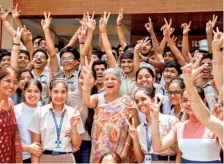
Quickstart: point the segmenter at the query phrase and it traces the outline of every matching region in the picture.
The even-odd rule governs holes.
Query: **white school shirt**
[[[37,134],[41,135],[41,143],[44,151],[45,150],[54,150],[55,142],[57,139],[57,135],[55,123],[50,109],[53,109],[52,103],[49,104],[44,106],[37,109],[31,122],[29,128],[30,131]],[[71,130],[70,119],[71,119],[73,115],[80,115],[79,111],[78,110],[73,108],[66,105],[64,105],[62,113],[64,110],[65,112],[60,135],[60,140],[62,141],[62,145],[61,152],[72,152],[71,134]],[[77,129],[78,133],[81,134],[85,132],[83,125],[81,119],[77,127]],[[62,116],[58,117],[56,115],[57,121],[58,125],[59,124]]]
[[[25,104],[26,103],[21,103],[15,106],[14,107],[15,115],[16,119],[20,134],[20,136],[22,144],[29,145],[33,144],[32,143],[31,136],[30,130],[29,132],[28,127],[30,123],[31,122],[35,112],[38,107],[30,107]],[[22,152],[23,156],[23,160],[31,158],[31,156],[29,152]]]

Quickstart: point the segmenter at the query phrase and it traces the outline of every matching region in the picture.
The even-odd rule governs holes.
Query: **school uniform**
[[[72,136],[71,131],[70,119],[71,119],[73,115],[80,115],[79,111],[78,110],[73,108],[66,105],[64,105],[63,109],[60,116],[58,116],[54,115],[54,110],[52,104],[52,103],[49,104],[44,106],[37,109],[30,124],[29,129],[32,132],[40,135],[41,137],[41,142],[43,150],[43,154],[40,158],[40,162],[45,163],[75,163],[75,161],[74,157],[72,153],[72,149],[71,136]],[[77,130],[79,134],[81,134],[85,132],[82,122],[81,120],[77,126]],[[56,129],[56,125],[57,123],[57,127]]]

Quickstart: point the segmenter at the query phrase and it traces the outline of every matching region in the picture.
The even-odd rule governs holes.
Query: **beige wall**
[[[1,43],[2,41],[1,45],[1,48],[5,48],[10,49],[12,46],[12,39],[10,35],[8,34],[7,30],[4,26],[3,24],[2,27],[2,34]],[[0,0],[0,5],[6,8],[7,8],[13,5],[13,0]],[[10,14],[8,17],[9,22],[14,26],[12,17],[11,16]]]

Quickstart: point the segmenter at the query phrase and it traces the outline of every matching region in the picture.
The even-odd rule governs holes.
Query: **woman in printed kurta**
[[[84,69],[84,75],[83,101],[87,104],[89,108],[95,108],[94,121],[92,131],[92,139],[91,162],[100,162],[100,158],[107,152],[115,152],[121,156],[123,162],[129,163],[134,161],[132,153],[129,151],[131,150],[130,145],[131,139],[128,133],[129,128],[127,122],[128,119],[133,116],[135,119],[137,115],[131,114],[129,109],[133,109],[135,105],[133,100],[129,96],[125,95],[121,97],[119,93],[119,88],[121,83],[120,76],[119,72],[114,69],[110,68],[104,72],[104,86],[105,92],[95,95],[90,96],[90,90],[88,82],[91,76],[87,69]]]
[[[22,163],[22,151],[19,133],[18,130],[15,117],[13,103],[10,99],[8,98],[14,94],[18,86],[18,80],[16,71],[11,68],[0,69],[0,123],[0,163]]]

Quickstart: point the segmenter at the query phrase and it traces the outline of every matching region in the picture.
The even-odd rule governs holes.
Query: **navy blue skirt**
[[[212,164],[216,163],[220,163],[222,162],[218,160],[214,161],[197,161],[189,160],[182,158],[182,163],[208,163]]]
[[[83,139],[80,147],[80,150],[74,153],[76,161],[76,163],[89,163],[90,159],[91,145],[91,141],[85,141]]]

